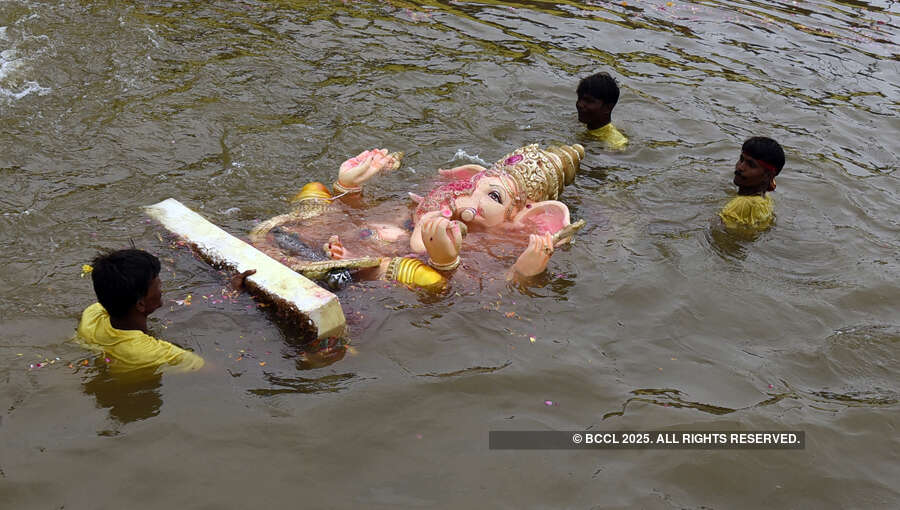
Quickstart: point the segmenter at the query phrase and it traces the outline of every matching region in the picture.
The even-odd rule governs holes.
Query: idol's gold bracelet
[[[362,190],[362,186],[352,187],[347,187],[340,184],[339,180],[336,180],[333,184],[333,189],[342,194],[353,193],[360,193]]]
[[[459,266],[461,260],[458,254],[455,259],[451,263],[441,264],[437,263],[429,257],[428,261],[429,265],[439,270],[444,271],[449,271],[454,269]]]

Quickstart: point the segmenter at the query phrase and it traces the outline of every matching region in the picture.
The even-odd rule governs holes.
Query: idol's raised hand
[[[337,184],[348,190],[356,191],[366,182],[379,173],[386,173],[399,168],[402,153],[390,153],[385,149],[371,149],[363,152],[356,156],[345,161],[340,167]]]
[[[533,276],[539,274],[545,270],[549,262],[551,256],[554,250],[553,238],[551,234],[547,233],[542,235],[536,234],[531,234],[529,238],[529,244],[514,264],[513,269],[517,274],[526,277]]]

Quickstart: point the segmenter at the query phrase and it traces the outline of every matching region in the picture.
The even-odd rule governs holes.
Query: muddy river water
[[[0,1],[0,507],[7,508],[414,508],[900,508],[900,259],[900,119],[900,3],[884,0],[740,1],[386,1],[50,2]],[[574,217],[589,222],[574,244],[555,253],[547,273],[522,287],[485,275],[436,298],[379,283],[359,283],[340,293],[352,332],[343,357],[321,359],[299,346],[294,331],[246,295],[223,294],[225,279],[147,219],[140,208],[172,196],[237,236],[243,236],[260,220],[287,211],[289,198],[307,181],[331,182],[342,160],[372,146],[407,152],[402,168],[366,187],[370,204],[405,203],[407,192],[428,190],[437,167],[496,159],[515,147],[531,143],[582,143],[588,151],[580,174],[563,196]],[[114,379],[69,340],[83,308],[94,301],[90,280],[79,273],[98,251],[133,244],[161,257],[165,305],[151,317],[153,333],[202,354],[210,368],[198,373]],[[491,430],[604,431],[804,431],[804,450],[489,450]],[[752,239],[722,230],[715,214],[734,192],[732,174],[742,141],[753,134],[774,137],[785,147],[788,162],[778,179],[776,226]],[[574,112],[578,79],[601,70],[614,74],[622,89],[613,122],[631,139],[626,150],[613,153],[587,137]]]

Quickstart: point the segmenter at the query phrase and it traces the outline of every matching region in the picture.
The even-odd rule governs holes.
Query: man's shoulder
[[[771,196],[736,196],[729,201],[718,215],[729,225],[762,226],[766,226],[770,224],[774,215],[774,201]]]
[[[87,307],[82,314],[82,318],[77,330],[76,340],[80,345],[96,352],[103,352],[114,360],[114,370],[131,370],[161,365],[178,365],[179,370],[192,370],[203,366],[204,362],[201,357],[170,342],[155,337],[140,330],[121,330],[112,327],[108,313],[98,302]]]
[[[120,330],[113,327],[111,323],[109,314],[100,303],[94,303],[86,308],[82,313],[81,319],[77,328],[77,333],[83,343],[104,348],[130,341],[159,341],[151,336],[146,334],[139,330]]]
[[[82,320],[87,319],[101,318],[105,315],[109,316],[105,309],[99,302],[95,302],[84,309],[82,313]]]
[[[107,329],[103,326],[110,320],[108,314],[99,302],[90,305],[83,310],[77,329],[77,335],[84,343],[95,343],[97,334],[100,330]]]
[[[617,149],[623,148],[628,142],[628,138],[620,131],[616,127],[612,122],[611,122],[601,127],[588,131],[589,135],[608,144],[610,148]]]

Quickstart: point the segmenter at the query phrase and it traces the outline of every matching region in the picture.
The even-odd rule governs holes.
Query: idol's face
[[[467,209],[474,210],[474,219],[466,223],[470,226],[485,228],[494,227],[503,223],[510,217],[514,204],[514,198],[511,194],[515,187],[514,181],[507,176],[482,176],[478,181],[471,195],[461,196],[455,199],[456,209],[460,211]]]

